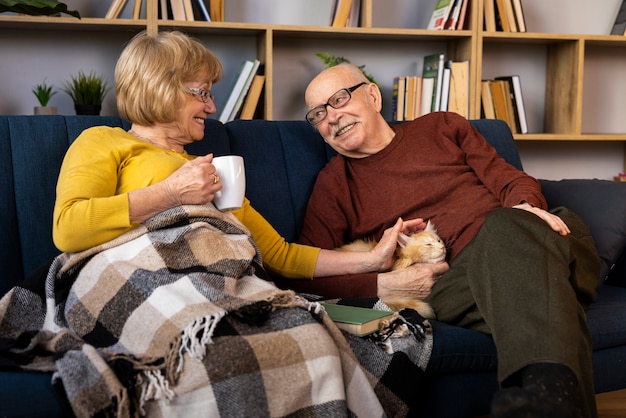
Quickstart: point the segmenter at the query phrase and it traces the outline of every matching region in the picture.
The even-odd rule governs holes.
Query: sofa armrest
[[[558,181],[541,180],[542,190],[550,208],[561,206],[565,206],[577,213],[585,222],[589,228],[602,262],[601,280],[605,280],[620,258],[626,247],[626,183],[594,179],[570,179]],[[626,262],[626,256],[621,258]]]

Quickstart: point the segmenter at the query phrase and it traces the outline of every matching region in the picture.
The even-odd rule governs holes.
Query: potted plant
[[[99,115],[101,110],[101,106],[104,99],[109,90],[109,86],[102,76],[97,75],[93,72],[86,74],[82,71],[79,71],[76,76],[71,76],[71,80],[65,83],[63,90],[71,97],[74,102],[77,115]]]
[[[61,13],[69,14],[79,19],[81,18],[79,12],[76,10],[68,10],[67,4],[51,0],[0,0],[0,13],[7,12],[13,12],[21,14],[37,16],[42,15],[55,15]]]
[[[48,106],[48,103],[51,97],[58,92],[54,90],[52,85],[47,85],[44,79],[44,82],[35,86],[32,91],[36,97],[40,104],[40,106],[34,107],[34,115],[57,114],[57,108],[54,106]]]

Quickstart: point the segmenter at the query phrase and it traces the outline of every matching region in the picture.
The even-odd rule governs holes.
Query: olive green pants
[[[475,239],[450,263],[450,268],[437,282],[427,300],[434,308],[438,319],[444,322],[491,334],[497,347],[499,383],[531,363],[550,362],[564,364],[573,370],[578,377],[586,410],[585,417],[596,417],[596,412],[591,361],[591,338],[586,322],[585,310],[593,300],[600,273],[600,261],[587,227],[579,217],[565,208],[558,208],[552,212],[561,217],[571,230],[571,234],[562,237],[537,216],[521,209],[503,208],[490,213]]]

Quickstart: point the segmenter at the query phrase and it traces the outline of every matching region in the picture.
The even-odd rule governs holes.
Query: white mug
[[[213,202],[218,209],[222,211],[234,210],[241,207],[244,199],[246,186],[244,162],[242,156],[228,155],[213,158],[212,163],[216,168],[217,173],[223,186],[221,190],[216,193]]]

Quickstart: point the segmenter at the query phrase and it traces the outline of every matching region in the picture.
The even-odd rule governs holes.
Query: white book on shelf
[[[451,11],[454,4],[454,0],[438,0],[436,4],[429,22],[427,29],[444,29]]]
[[[435,80],[434,78],[422,77],[422,88],[421,105],[421,109],[420,114],[423,115],[430,113],[432,109],[432,96],[433,98]]]
[[[447,64],[443,70],[442,83],[440,105],[438,110],[443,111],[447,111],[448,109],[450,86],[451,69]]]
[[[242,64],[233,84],[228,98],[218,119],[223,123],[228,122],[239,96],[245,85],[252,69],[254,65],[254,61],[246,60]]]
[[[234,120],[239,112],[250,87],[260,65],[260,61],[256,58],[253,62],[253,65],[249,72],[248,78],[247,78],[245,83],[238,97],[236,102],[230,115],[228,121]]]

